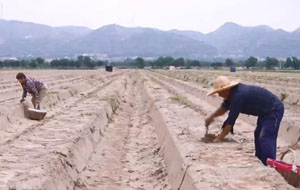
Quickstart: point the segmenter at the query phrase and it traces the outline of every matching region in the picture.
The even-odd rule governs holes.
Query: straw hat
[[[227,78],[229,77],[223,76],[219,76],[213,83],[213,89],[211,89],[209,93],[207,95],[209,96],[213,94],[218,93],[225,90],[229,89],[239,84],[240,80],[240,79],[235,80],[231,81]]]

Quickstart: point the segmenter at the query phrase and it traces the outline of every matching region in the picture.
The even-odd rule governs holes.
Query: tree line
[[[76,60],[62,58],[64,59],[56,59],[49,61],[51,62],[47,62],[42,58],[31,59],[25,60],[8,60],[0,61],[0,68],[28,68],[32,69],[39,68],[45,68],[66,69],[92,69],[106,65],[107,63],[106,61],[96,60],[91,59],[89,56],[78,56]]]
[[[198,60],[185,59],[181,57],[182,58],[176,58],[178,59],[168,56],[164,57],[159,57],[158,59],[149,61],[145,61],[143,58],[139,57],[133,60],[129,61],[130,62],[132,63],[133,67],[138,68],[144,68],[145,66],[153,68],[162,68],[171,66],[180,67],[190,68],[193,67],[201,67],[201,62]],[[207,64],[207,62],[202,62],[203,65],[203,63]]]
[[[265,69],[269,70],[277,68],[282,69],[290,69],[299,70],[300,68],[300,60],[296,57],[289,57],[285,60],[280,60],[276,58],[270,57],[266,57],[266,59],[264,60],[260,60],[260,61],[255,57],[252,56],[247,59],[243,61],[236,61],[236,62],[229,58],[226,59],[224,63],[222,62],[215,62],[211,63],[211,67],[218,68],[225,66],[229,67],[236,66],[245,67],[248,69],[252,68]]]
[[[211,67],[217,69],[223,67],[231,67],[236,66],[241,67],[245,67],[248,69],[253,68],[264,69],[262,68],[269,69],[279,68],[284,69],[293,69],[300,70],[300,60],[296,57],[289,57],[285,60],[280,60],[272,57],[268,57],[264,60],[259,60],[255,57],[252,56],[245,60],[234,61],[233,59],[229,58],[223,61],[203,61],[190,59],[178,58],[174,58],[170,56],[163,56],[153,60],[147,60],[141,57],[134,59],[128,58],[122,61],[116,61],[109,63],[113,66],[123,67],[128,68],[139,68],[150,67],[154,69],[167,68],[170,66],[180,67],[188,69],[194,67]],[[108,64],[108,61],[96,60],[91,59],[89,56],[85,56],[79,55],[75,60],[71,59],[55,59],[48,62],[41,58],[32,59],[28,60],[8,60],[0,61],[0,68],[28,68],[32,69],[37,68],[43,68],[66,69],[92,69],[104,66]]]
[[[143,58],[136,58],[133,63],[135,67],[139,68],[143,68],[146,66],[150,66],[155,69],[156,68],[162,68],[172,66],[179,67],[183,67],[188,69],[192,67],[212,67],[216,69],[223,67],[232,67],[234,66],[245,67],[248,69],[253,68],[268,69],[268,70],[276,68],[285,69],[291,69],[300,70],[300,60],[296,57],[289,57],[284,61],[272,57],[268,57],[264,60],[259,60],[255,57],[252,56],[245,60],[235,61],[229,57],[224,61],[205,61],[193,60],[181,58],[176,59],[172,57],[160,57],[153,61],[144,61]]]

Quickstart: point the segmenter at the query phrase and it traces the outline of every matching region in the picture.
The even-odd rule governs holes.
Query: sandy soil
[[[140,90],[141,81],[135,74],[131,74],[127,79],[127,88],[121,99],[118,113],[113,117],[113,121],[108,126],[105,135],[93,154],[88,165],[79,176],[83,185],[77,189],[84,189],[95,190],[102,189],[119,190],[123,189],[142,190],[149,190],[170,189],[167,179],[167,175],[165,167],[155,131],[155,129],[152,124],[152,120],[145,108],[146,101]]]
[[[158,73],[164,75],[158,77],[168,76],[168,78],[163,78],[169,83],[176,83],[187,91],[194,95],[205,95],[210,88],[211,81],[213,81],[216,77],[220,75],[224,75],[233,78],[240,78],[242,81],[242,83],[258,85],[259,86],[264,87],[271,91],[281,98],[285,93],[286,97],[284,100],[285,111],[281,126],[280,133],[280,146],[288,146],[297,142],[300,136],[300,129],[299,125],[300,121],[299,117],[300,111],[300,103],[297,103],[300,98],[300,74],[294,73],[278,73],[248,72],[244,72],[240,71],[235,73],[231,73],[226,71],[203,71],[185,71],[173,72],[159,71]],[[208,98],[204,96],[200,96],[211,104],[216,106],[220,104],[221,99],[217,97]],[[243,116],[244,120],[253,125],[256,123],[256,118],[248,117]],[[177,80],[170,80],[175,79]]]
[[[215,108],[212,104],[207,104],[205,99],[201,97],[192,95],[191,91],[187,91],[177,83],[172,85],[171,82],[166,82],[153,73],[148,73],[149,77],[149,84],[147,86],[150,92],[155,98],[155,100],[171,132],[175,141],[177,141],[178,147],[183,154],[185,158],[184,162],[188,165],[190,165],[189,174],[195,182],[196,189],[204,188],[211,189],[292,189],[277,172],[270,168],[265,167],[253,156],[254,152],[253,139],[253,127],[252,125],[240,119],[236,124],[236,135],[228,137],[225,142],[219,144],[202,142],[205,134],[205,129],[203,122],[205,115],[212,112]],[[175,101],[171,98],[179,95],[186,98],[186,103]],[[217,121],[209,133],[218,133],[220,124]],[[180,120],[177,116],[181,115]]]
[[[254,155],[253,133],[255,122],[255,117],[242,116],[236,123],[236,135],[230,136],[222,143],[216,144],[211,141],[218,132],[223,118],[219,118],[210,129],[209,135],[205,137],[204,118],[220,105],[221,100],[217,97],[205,97],[209,87],[208,80],[221,73],[217,72],[206,73],[199,71],[179,72],[174,73],[127,70],[117,70],[112,73],[106,73],[102,70],[95,71],[25,71],[25,73],[47,83],[49,88],[49,93],[42,106],[48,110],[46,118],[40,122],[24,118],[23,106],[18,103],[22,90],[15,78],[16,71],[0,71],[0,189],[60,189],[74,189],[149,190],[172,189],[176,190],[213,189],[293,189],[274,169],[263,166]],[[299,137],[299,123],[296,117],[300,109],[289,100],[286,103],[287,110],[280,134],[278,154],[296,142]],[[286,85],[286,91],[292,93],[294,83],[300,79],[300,75],[284,81],[286,75],[278,74],[278,83],[273,83],[273,75],[257,73],[240,74],[247,83],[257,82],[271,89],[277,84]],[[297,95],[298,84],[294,84],[294,90]],[[30,95],[25,103],[29,106]]]

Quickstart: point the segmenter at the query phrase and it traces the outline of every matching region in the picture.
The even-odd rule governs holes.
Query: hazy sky
[[[288,31],[292,31],[300,27],[300,0],[0,0],[3,6],[3,18],[9,20],[16,20],[27,21],[54,26],[62,26],[69,25],[86,26],[90,28],[95,29],[108,24],[117,24],[130,27],[137,26],[158,28],[164,30],[175,29],[200,31],[205,33],[213,31],[226,22],[230,21],[245,26],[268,25],[276,29],[281,28]]]

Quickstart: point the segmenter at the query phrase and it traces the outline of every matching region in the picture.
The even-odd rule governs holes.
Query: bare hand
[[[207,127],[212,123],[214,119],[211,117],[209,117],[205,119],[205,126]]]

